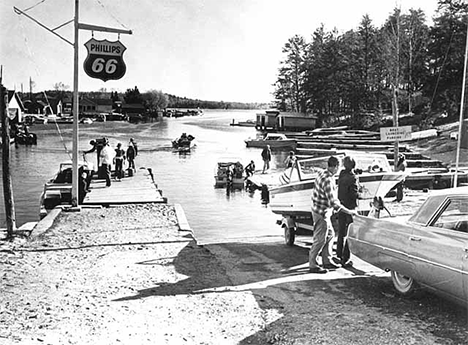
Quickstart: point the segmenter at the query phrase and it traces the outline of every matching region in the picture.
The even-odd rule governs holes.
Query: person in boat
[[[114,152],[109,145],[107,138],[105,144],[100,153],[101,171],[106,181],[106,187],[110,187],[111,185],[111,170],[114,154]]]
[[[123,167],[125,159],[125,152],[126,151],[121,148],[121,143],[118,143],[115,152],[114,162],[115,166],[115,176],[116,180],[121,180],[124,176]]]
[[[338,198],[342,205],[351,210],[355,210],[358,205],[359,180],[354,171],[356,164],[355,160],[350,156],[345,156],[343,159],[343,164],[344,168],[340,173],[338,180]],[[340,261],[342,267],[351,267],[353,264],[350,258],[350,250],[347,241],[348,225],[353,222],[352,216],[343,212],[338,212],[338,227],[337,246],[336,250],[337,256]]]
[[[286,166],[286,168],[290,168],[293,167],[297,159],[297,157],[295,155],[294,151],[290,151],[289,155],[287,157],[284,162],[284,163]]]
[[[230,190],[233,184],[234,172],[234,166],[235,165],[231,164],[227,167],[226,172],[226,188]]]
[[[135,162],[134,162],[136,155],[136,151],[132,141],[130,141],[126,152],[126,156],[128,163],[128,170],[133,169],[134,172],[135,170]]]
[[[262,174],[265,174],[265,171],[270,169],[271,153],[270,145],[266,145],[266,146],[262,151],[261,155],[264,162],[263,171],[262,169]]]
[[[337,197],[336,185],[334,175],[339,171],[340,163],[337,157],[331,156],[328,160],[327,165],[327,169],[319,172],[314,182],[314,186],[312,190],[312,198],[311,210],[314,228],[312,245],[309,252],[309,272],[314,273],[327,273],[329,269],[335,269],[339,267],[332,262],[340,260],[332,257],[332,249],[334,234],[331,218],[333,211],[340,212],[344,212],[350,215],[356,214],[355,211],[350,210],[341,204]],[[322,267],[318,264],[317,259],[320,254],[322,258]]]
[[[245,167],[246,177],[247,178],[254,175],[255,169],[255,164],[253,160],[251,160],[251,162]]]

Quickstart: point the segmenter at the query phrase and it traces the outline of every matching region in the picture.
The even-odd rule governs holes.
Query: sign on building
[[[401,141],[410,140],[412,139],[411,132],[411,126],[403,126],[399,127],[386,127],[380,128],[380,133],[381,141]]]
[[[93,78],[100,79],[104,81],[111,80],[117,80],[123,77],[126,71],[126,66],[123,60],[123,54],[127,48],[119,41],[112,42],[107,40],[97,40],[93,38],[84,44],[88,51],[88,55],[84,63],[84,69],[87,75]]]

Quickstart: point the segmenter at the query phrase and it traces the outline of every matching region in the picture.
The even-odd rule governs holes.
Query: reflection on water
[[[149,167],[153,169],[155,180],[170,204],[177,203],[182,205],[188,220],[200,242],[215,241],[219,234],[240,239],[249,234],[270,236],[279,233],[279,229],[275,222],[277,218],[260,200],[260,192],[250,193],[244,190],[237,190],[227,194],[225,189],[217,189],[213,188],[215,166],[218,158],[224,156],[238,156],[244,165],[253,159],[258,169],[262,168],[261,150],[256,148],[246,148],[244,140],[257,134],[255,128],[228,126],[234,118],[237,122],[255,118],[255,111],[205,111],[205,115],[198,117],[166,118],[150,123],[133,124],[118,122],[96,123],[89,125],[80,125],[79,148],[81,152],[90,148],[89,140],[107,135],[112,148],[120,141],[125,149],[131,136],[138,142],[139,153],[136,162],[137,167]],[[38,135],[38,146],[28,146],[11,147],[11,165],[17,222],[18,227],[28,221],[37,221],[39,212],[39,198],[45,181],[52,177],[61,161],[69,160],[70,156],[65,150],[64,145],[71,151],[72,143],[72,125],[47,125],[33,125],[30,130]],[[197,147],[190,153],[173,152],[170,142],[184,132],[193,135],[197,142]],[[283,162],[286,156],[286,152],[273,152],[272,169],[283,167]],[[5,227],[4,198],[0,202],[1,227]],[[89,159],[96,158],[92,154],[88,154]],[[0,189],[3,193],[3,184]]]

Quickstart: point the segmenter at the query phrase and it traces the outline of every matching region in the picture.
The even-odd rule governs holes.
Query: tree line
[[[140,92],[137,85],[133,88],[128,88],[123,94],[116,91],[109,92],[104,88],[97,91],[79,92],[79,98],[98,99],[111,99],[114,103],[119,101],[128,104],[140,104],[144,106],[148,114],[155,114],[168,108],[197,109],[258,109],[267,107],[268,105],[260,103],[228,102],[222,101],[211,101],[196,99],[192,99],[165,93],[159,90],[151,90],[144,92]],[[48,97],[60,100],[72,99],[72,93],[67,85],[60,82],[54,85],[54,90],[45,91]],[[22,99],[30,98],[34,98],[33,95],[21,94]],[[41,96],[43,93],[39,93]]]
[[[464,0],[439,0],[432,26],[428,25],[425,13],[420,9],[411,9],[406,14],[396,7],[381,27],[376,27],[368,15],[362,17],[357,30],[350,30],[340,34],[336,30],[326,31],[323,24],[314,31],[309,42],[299,34],[291,37],[282,48],[284,58],[280,63],[274,89],[275,106],[282,111],[295,111],[315,114],[323,125],[338,118],[346,118],[349,124],[356,127],[365,127],[366,118],[397,112],[417,115],[423,127],[431,124],[436,115],[445,111],[449,118],[455,118],[459,112],[463,76],[468,6]]]

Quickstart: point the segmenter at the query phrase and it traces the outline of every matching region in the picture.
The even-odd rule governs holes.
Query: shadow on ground
[[[171,262],[178,274],[188,277],[174,283],[161,283],[147,289],[139,290],[137,294],[118,299],[118,301],[139,299],[151,296],[157,296],[208,293],[221,293],[229,291],[250,291],[255,297],[260,308],[266,312],[273,309],[278,310],[282,316],[262,330],[245,338],[240,344],[293,344],[306,343],[310,335],[320,340],[320,334],[311,334],[312,325],[321,324],[335,330],[333,334],[341,339],[348,339],[346,334],[354,328],[363,327],[363,341],[355,341],[356,344],[366,344],[369,340],[366,335],[380,334],[376,327],[392,332],[390,339],[400,342],[410,335],[418,344],[418,336],[411,335],[414,327],[423,333],[427,332],[437,338],[443,339],[442,343],[464,344],[468,336],[468,311],[424,290],[412,298],[404,298],[396,294],[388,275],[372,275],[359,267],[346,270],[342,269],[325,275],[312,274],[308,273],[307,264],[308,248],[299,246],[288,247],[281,243],[233,243],[199,246],[194,242],[189,242]],[[150,260],[139,264],[157,264],[159,260]],[[401,329],[401,322],[409,329]]]

